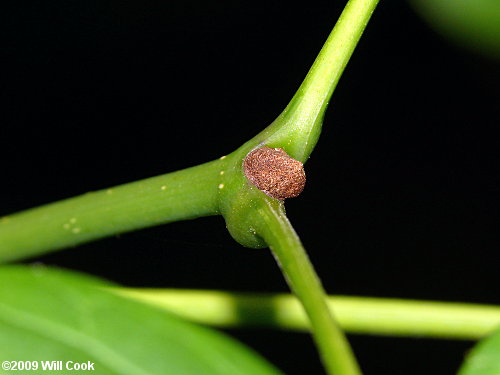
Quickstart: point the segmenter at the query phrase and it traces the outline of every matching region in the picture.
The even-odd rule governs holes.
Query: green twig
[[[335,315],[341,327],[350,333],[396,336],[475,340],[487,336],[500,326],[500,306],[458,303],[346,296],[329,296],[328,305]],[[303,331],[309,329],[310,324],[298,300],[293,295],[279,294],[263,294],[235,293],[207,290],[151,289],[111,288],[113,292],[126,297],[151,304],[176,313],[183,317],[199,323],[223,327],[264,327]]]
[[[225,217],[228,229],[236,240],[245,246],[262,247],[261,238],[270,247],[282,269],[292,290],[302,304],[311,322],[311,329],[323,362],[329,374],[344,375],[361,373],[348,342],[333,318],[326,304],[325,293],[317,276],[298,237],[287,219],[281,203],[264,195],[248,184],[242,173],[241,161],[249,151],[258,146],[281,147],[293,158],[305,162],[316,145],[321,129],[324,113],[334,89],[362,34],[379,0],[350,0],[301,86],[282,114],[266,129],[244,145],[232,155],[236,162],[231,174],[232,180],[227,189],[222,200],[221,212]]]
[[[93,192],[5,217],[0,218],[0,262],[10,261],[51,251],[111,235],[150,226],[176,221],[217,214],[218,210],[218,185],[221,177],[219,171],[224,170],[225,160],[217,160],[194,167],[100,191]]]
[[[302,303],[311,323],[312,330],[324,364],[330,375],[357,375],[361,373],[346,338],[333,319],[327,305],[324,291],[300,241],[287,219],[281,202],[270,198],[249,185],[242,173],[241,162],[248,152],[259,145],[284,148],[295,159],[305,162],[314,148],[320,134],[324,113],[334,89],[364,30],[378,0],[350,0],[315,62],[298,91],[282,114],[266,129],[226,158],[189,169],[86,195],[24,212],[2,220],[0,226],[0,261],[11,260],[65,247],[122,232],[172,221],[223,213],[232,236],[246,246],[261,247],[266,244],[270,246],[292,289]]]
[[[330,374],[341,375],[357,375],[361,373],[346,338],[333,319],[327,305],[324,291],[298,237],[285,216],[282,203],[266,196],[248,184],[242,172],[242,160],[250,150],[261,145],[284,148],[295,159],[305,162],[316,144],[321,130],[324,113],[334,89],[364,30],[379,0],[350,0],[304,81],[286,109],[269,127],[224,159],[170,174],[74,198],[14,215],[0,222],[0,261],[17,259],[131,230],[173,221],[220,213],[224,215],[229,230],[235,239],[246,246],[257,247],[269,245],[283,270],[291,288],[298,297],[311,321],[312,330],[324,364]]]
[[[298,91],[282,114],[267,128],[224,160],[218,160],[184,170],[80,196],[0,218],[0,262],[15,260],[37,255],[104,237],[159,224],[221,213],[228,206],[219,194],[222,186],[225,193],[232,189],[236,190],[246,183],[241,172],[241,161],[248,151],[260,144],[284,148],[292,157],[305,162],[312,151],[320,134],[323,115],[331,95],[376,5],[379,0],[350,0],[325,45]],[[259,245],[258,239],[239,241],[247,245]],[[230,229],[240,227],[237,222],[234,226],[230,219],[227,224]],[[221,171],[228,171],[224,176]]]
[[[286,108],[270,127],[264,130],[259,136],[269,147],[282,147],[295,159],[305,162],[315,147],[321,131],[325,111],[335,88],[363,33],[379,0],[349,0],[340,17],[303,82]]]
[[[323,363],[329,374],[344,375],[357,375],[362,374],[346,338],[334,319],[326,303],[326,295],[313,267],[301,242],[287,218],[282,203],[271,202],[260,206],[255,212],[255,230],[266,242],[270,247],[289,284],[290,288],[300,301],[311,323],[311,330],[321,356]]]

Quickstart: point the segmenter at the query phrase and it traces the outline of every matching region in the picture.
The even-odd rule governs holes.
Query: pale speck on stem
[[[218,187],[219,189],[223,189],[224,188],[224,184],[219,184]]]

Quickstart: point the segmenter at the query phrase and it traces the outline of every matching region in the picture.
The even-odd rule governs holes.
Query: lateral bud
[[[306,180],[305,172],[302,163],[290,157],[283,149],[279,148],[262,147],[254,150],[247,154],[243,162],[244,172],[247,179],[260,190],[269,196],[276,199],[283,200],[287,198],[297,197],[303,191]]]

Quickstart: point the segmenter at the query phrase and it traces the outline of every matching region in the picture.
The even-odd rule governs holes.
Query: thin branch
[[[182,220],[217,214],[218,210],[220,171],[224,169],[225,160],[217,160],[205,164],[171,173],[107,189],[86,194],[0,218],[0,262],[4,262],[37,255],[100,238],[141,228]]]
[[[345,336],[333,317],[326,303],[326,294],[301,242],[286,216],[282,204],[267,204],[261,206],[256,210],[254,222],[256,231],[268,244],[280,267],[291,289],[301,303],[311,323],[311,330],[322,360],[328,374],[343,375],[360,375],[361,371],[355,357]]]
[[[459,303],[349,296],[328,296],[328,304],[342,328],[351,333],[378,335],[466,340],[476,340],[485,337],[500,327],[500,306]],[[270,294],[236,293],[208,290],[152,289],[112,288],[113,292],[126,297],[151,304],[176,313],[183,317],[202,324],[231,328],[258,327],[303,331],[310,329],[310,324],[299,302],[294,296],[286,294]]]

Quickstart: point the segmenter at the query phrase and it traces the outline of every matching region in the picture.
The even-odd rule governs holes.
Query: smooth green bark
[[[266,204],[259,207],[255,214],[255,220],[256,232],[262,236],[271,249],[291,289],[301,303],[310,321],[312,333],[324,365],[329,374],[354,375],[360,375],[361,371],[347,340],[344,334],[333,317],[331,312],[326,303],[326,294],[301,242],[287,218],[282,204],[274,204]]]
[[[290,286],[301,302],[310,320],[315,340],[328,373],[338,375],[357,375],[361,373],[346,339],[333,319],[326,303],[325,293],[301,243],[285,215],[282,203],[265,195],[249,184],[243,173],[242,160],[252,149],[263,146],[280,147],[297,160],[305,162],[314,148],[320,135],[324,114],[331,96],[379,0],[350,0],[304,81],[290,103],[278,118],[267,128],[224,159],[165,175],[70,199],[14,215],[4,220],[0,227],[0,261],[13,260],[144,227],[207,215],[223,214],[232,237],[245,246],[252,247],[269,246],[280,264]]]
[[[10,261],[40,254],[104,237],[137,229],[187,219],[218,214],[218,203],[220,171],[224,169],[224,160],[217,160],[205,164],[179,171],[107,189],[86,194],[5,217],[0,218],[0,262]]]
[[[327,108],[331,97],[340,79],[343,72],[355,49],[377,5],[379,0],[350,0],[345,7],[334,28],[327,39],[303,82],[286,108],[274,122],[258,136],[270,147],[282,147],[294,158],[303,162],[307,161],[317,142],[321,131],[325,112]]]
[[[376,5],[379,0],[350,0],[336,25],[302,84],[288,106],[271,125],[226,158],[176,172],[135,182],[69,199],[0,218],[0,263],[37,255],[120,233],[170,222],[223,213],[232,236],[243,245],[251,247],[263,247],[267,245],[257,236],[253,235],[245,220],[245,210],[253,205],[254,194],[245,202],[247,191],[251,189],[242,173],[241,162],[247,153],[260,145],[283,148],[293,157],[305,163],[312,151],[320,134],[324,112],[334,89]]]

